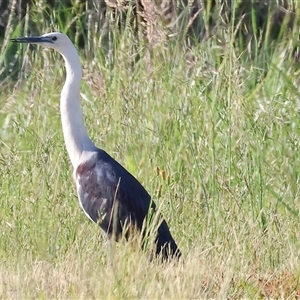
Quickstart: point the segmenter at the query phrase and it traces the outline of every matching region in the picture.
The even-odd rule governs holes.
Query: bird
[[[64,58],[66,73],[66,78],[60,95],[60,109],[62,128],[65,145],[73,168],[73,177],[75,181],[79,203],[87,217],[100,226],[109,240],[113,239],[119,241],[123,235],[127,241],[135,232],[143,235],[145,242],[148,238],[145,228],[153,215],[157,212],[160,220],[154,232],[154,254],[165,260],[181,258],[181,252],[172,236],[165,220],[161,215],[150,195],[140,182],[127,170],[104,150],[96,147],[87,132],[83,119],[80,97],[80,89],[82,78],[82,68],[77,50],[68,36],[60,32],[51,32],[38,36],[14,38],[10,41],[17,43],[37,44],[56,50]]]

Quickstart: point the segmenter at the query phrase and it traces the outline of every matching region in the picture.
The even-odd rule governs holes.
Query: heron
[[[60,53],[64,60],[66,71],[66,79],[61,92],[60,103],[60,109],[62,128],[65,145],[73,168],[73,173],[80,205],[87,217],[100,226],[110,241],[112,239],[118,241],[123,235],[127,241],[134,232],[145,235],[145,224],[149,223],[151,211],[155,213],[158,209],[143,185],[128,171],[105,151],[95,146],[88,134],[83,119],[80,98],[80,87],[82,79],[82,68],[77,50],[67,35],[59,32],[52,32],[39,36],[12,38],[12,42],[21,43],[38,44],[55,50]],[[181,253],[171,234],[165,219],[161,217],[154,233],[154,251],[156,256],[161,255],[163,260],[180,257]]]

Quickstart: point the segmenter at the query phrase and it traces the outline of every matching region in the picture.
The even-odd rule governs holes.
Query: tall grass
[[[220,40],[214,36],[202,43],[186,49],[182,41],[158,44],[153,50],[138,39],[129,26],[120,34],[114,28],[111,44],[113,50],[109,54],[98,47],[101,36],[90,34],[89,50],[80,50],[84,72],[84,81],[82,85],[82,104],[87,128],[96,145],[106,150],[140,180],[160,207],[184,256],[184,261],[163,265],[156,261],[149,262],[147,256],[130,243],[108,245],[98,227],[91,223],[80,210],[71,175],[72,171],[65,149],[61,130],[59,110],[59,95],[64,79],[62,58],[56,53],[37,47],[21,45],[14,49],[8,42],[0,54],[7,73],[15,68],[19,70],[17,82],[11,74],[2,80],[0,99],[0,174],[1,178],[0,201],[0,298],[118,299],[157,298],[294,298],[299,296],[299,175],[300,165],[298,154],[300,143],[299,94],[297,65],[289,51],[294,45],[293,33],[278,41],[274,50],[257,48],[257,55],[251,60],[240,53],[233,43],[234,26],[217,32],[227,42],[220,48]],[[20,24],[17,29],[7,28],[13,37],[27,27]],[[47,23],[38,24],[41,32],[51,31]],[[69,24],[57,24],[63,32]]]

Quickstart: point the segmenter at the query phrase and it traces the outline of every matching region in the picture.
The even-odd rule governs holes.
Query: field
[[[60,124],[59,99],[64,79],[63,61],[58,53],[35,46],[13,46],[8,39],[25,33],[20,28],[26,27],[26,20],[16,28],[9,27],[1,46],[0,141],[0,299],[198,299],[277,298],[292,299],[300,297],[299,264],[300,242],[299,220],[300,180],[300,119],[299,62],[292,53],[299,38],[299,26],[268,46],[253,38],[250,51],[247,47],[242,51],[235,46],[235,27],[230,25],[204,41],[187,48],[183,40],[164,41],[150,48],[145,41],[138,41],[129,25],[121,34],[115,34],[111,54],[104,53],[99,45],[98,37],[91,35],[92,44],[79,51],[84,71],[81,95],[86,127],[95,144],[109,153],[132,173],[144,185],[160,208],[184,257],[182,261],[163,264],[155,260],[150,263],[146,254],[139,250],[135,243],[114,243],[109,247],[99,228],[86,217],[79,207],[69,159],[66,152]],[[40,33],[51,31],[50,27],[41,24]],[[68,27],[61,24],[59,30],[63,31]]]

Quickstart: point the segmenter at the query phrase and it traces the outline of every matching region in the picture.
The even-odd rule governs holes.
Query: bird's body
[[[136,178],[104,151],[96,147],[89,137],[84,125],[80,103],[80,87],[82,76],[82,70],[78,54],[74,46],[67,36],[59,32],[55,32],[38,37],[12,39],[16,42],[43,44],[58,51],[63,56],[66,67],[66,81],[62,90],[60,102],[61,118],[64,138],[66,146],[74,171],[74,177],[80,204],[86,215],[103,229],[109,238],[113,237],[117,239],[123,234],[127,235],[129,227],[142,231],[151,207],[155,211],[156,207],[149,194]],[[179,257],[181,254],[170,232],[166,223],[163,219],[158,228],[155,239],[156,247],[156,254],[161,254],[163,258],[174,257]]]
[[[123,233],[123,229],[130,230],[127,226],[134,225],[137,229],[141,230],[144,222],[149,212],[150,206],[155,211],[155,205],[150,196],[143,186],[123,167],[103,150],[99,149],[84,153],[82,161],[75,170],[75,178],[78,194],[82,208],[90,219],[98,224],[110,238],[113,234],[117,238]],[[163,220],[158,230],[159,233],[156,239],[158,246],[157,255],[163,250],[166,255],[170,248],[173,254],[179,254],[177,246],[171,235],[166,222]]]

